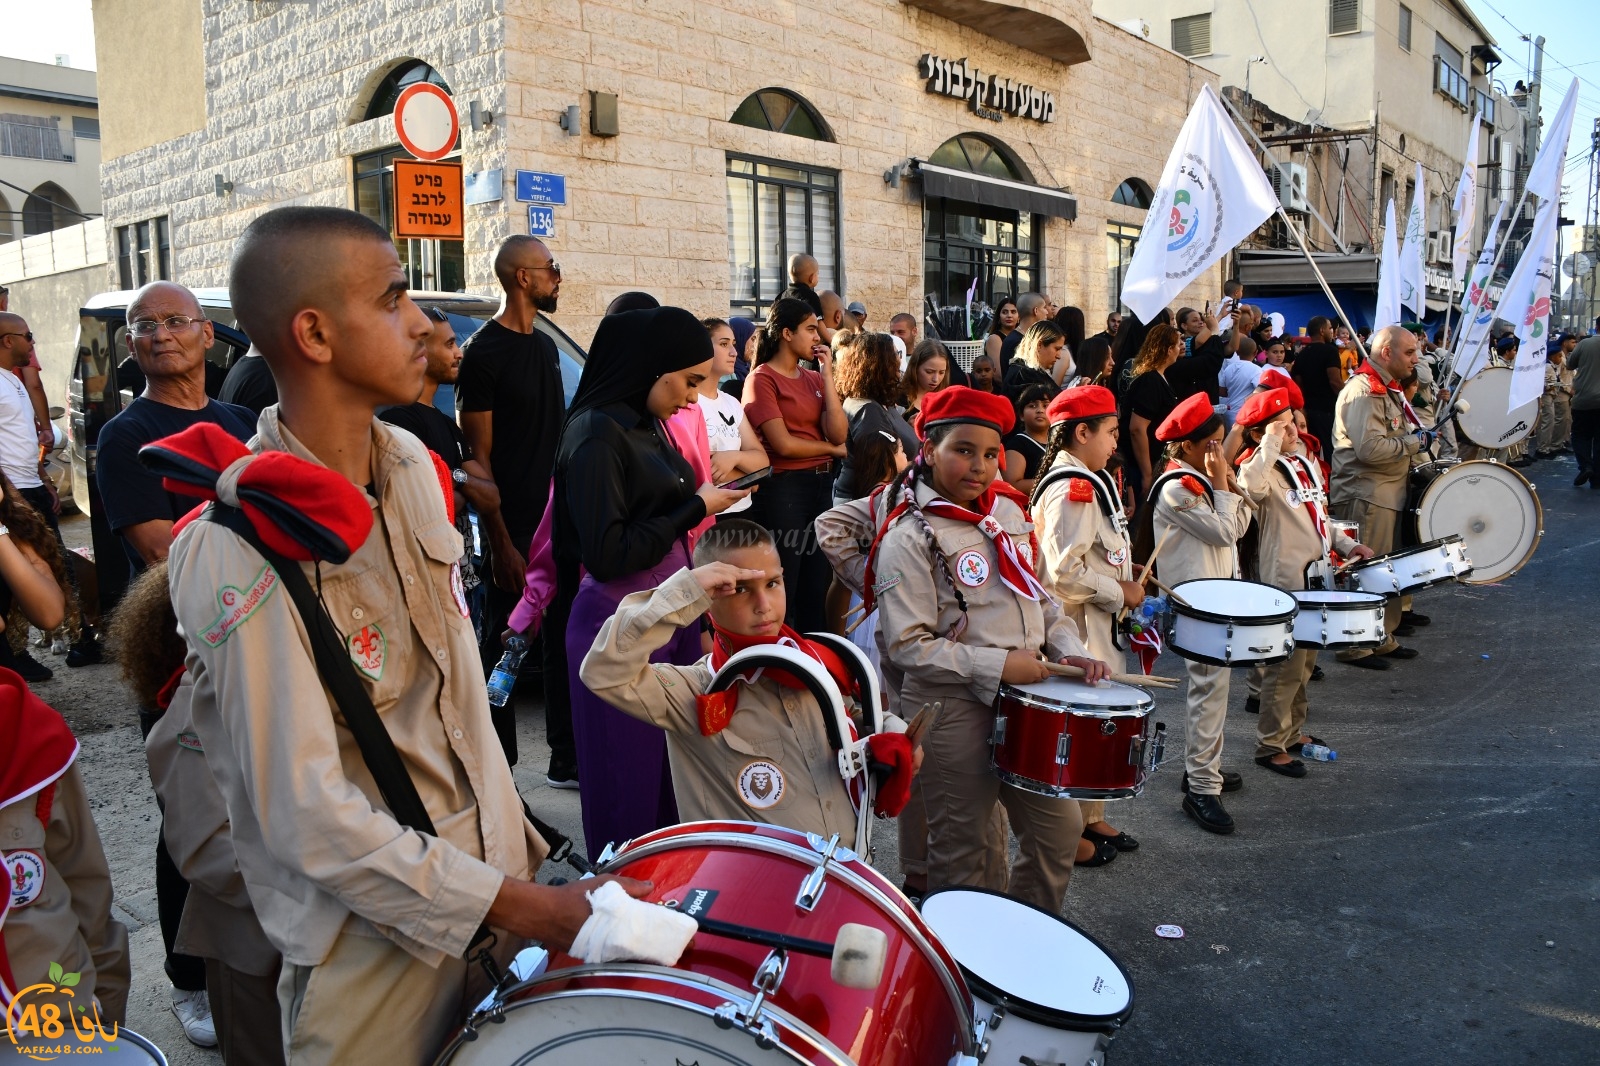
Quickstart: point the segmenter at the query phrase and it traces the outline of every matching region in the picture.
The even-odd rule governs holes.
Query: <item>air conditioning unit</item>
[[[1274,163],[1274,184],[1278,198],[1285,209],[1294,212],[1305,213],[1309,210],[1307,169],[1304,164],[1290,163]]]
[[[1439,264],[1444,264],[1452,262],[1453,240],[1453,233],[1448,230],[1442,230],[1429,235],[1426,248],[1426,257],[1428,262]]]

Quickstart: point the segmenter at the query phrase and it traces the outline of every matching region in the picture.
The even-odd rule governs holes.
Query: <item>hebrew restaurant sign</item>
[[[926,92],[966,100],[974,113],[983,118],[999,122],[1007,115],[1029,118],[1042,123],[1054,122],[1056,106],[1054,93],[993,74],[986,75],[963,58],[958,60],[945,59],[929,53],[919,59],[919,75],[926,80]]]

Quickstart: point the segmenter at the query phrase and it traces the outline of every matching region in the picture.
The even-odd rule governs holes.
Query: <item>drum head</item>
[[[94,1055],[96,1062],[108,1062],[115,1066],[168,1066],[168,1061],[160,1050],[148,1039],[125,1027],[117,1027],[113,1038],[111,1022],[104,1022],[104,1035],[97,1031],[92,1040],[81,1042],[69,1026],[63,1038],[40,1040],[41,1044],[64,1048],[64,1052]],[[0,1034],[0,1063],[47,1061],[24,1053],[13,1041]]]
[[[1094,686],[1075,678],[1051,677],[1032,684],[1002,686],[1002,694],[1008,691],[1025,694],[1040,702],[1079,707],[1112,710],[1144,711],[1153,705],[1153,698],[1141,688],[1105,680]]]
[[[1302,607],[1323,607],[1353,609],[1360,609],[1383,605],[1385,597],[1377,594],[1355,591],[1325,590],[1294,591],[1293,596]]]
[[[934,891],[925,898],[922,915],[963,969],[978,992],[991,1003],[1002,997],[1017,1014],[1051,1027],[1086,1030],[1108,1030],[1119,1026],[1133,1010],[1133,980],[1100,944],[1065,920],[1002,894],[979,889],[951,888]]]
[[[1504,449],[1521,441],[1531,433],[1537,418],[1538,397],[1508,413],[1511,386],[1515,373],[1507,367],[1487,367],[1460,386],[1460,398],[1468,403],[1468,410],[1454,415],[1460,431],[1473,443],[1487,449]]]
[[[1271,585],[1234,579],[1198,579],[1180,583],[1173,588],[1176,598],[1185,601],[1193,610],[1188,611],[1174,601],[1174,610],[1202,617],[1209,616],[1216,620],[1248,619],[1252,622],[1267,622],[1291,618],[1299,610],[1294,596],[1288,592]]]
[[[1454,534],[1461,537],[1474,570],[1462,580],[1471,584],[1495,583],[1517,572],[1532,556],[1542,534],[1542,507],[1531,484],[1510,466],[1484,461],[1471,461],[1458,464],[1436,477],[1423,494],[1417,509],[1418,536],[1425,542]]]

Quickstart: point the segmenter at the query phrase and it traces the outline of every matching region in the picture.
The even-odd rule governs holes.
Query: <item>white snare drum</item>
[[[1171,590],[1172,623],[1168,641],[1175,652],[1186,659],[1218,666],[1245,666],[1268,665],[1288,659],[1295,645],[1293,620],[1299,608],[1293,594],[1271,585],[1231,579],[1198,579],[1180,583]]]
[[[975,998],[975,1016],[987,1026],[988,1053],[985,1063],[1012,1066],[1018,1062],[1070,1066],[1102,1066],[1110,1040],[1133,1011],[1133,980],[1099,943],[1063,919],[1006,896],[981,889],[951,888],[932,892],[925,898],[921,914],[959,965]]]
[[[1396,552],[1351,564],[1343,568],[1335,576],[1344,589],[1381,595],[1395,595],[1412,592],[1460,579],[1473,571],[1473,563],[1467,556],[1462,537],[1451,535]]]
[[[1531,433],[1537,420],[1538,397],[1509,412],[1510,392],[1514,371],[1506,367],[1488,367],[1461,384],[1458,397],[1467,403],[1468,410],[1457,412],[1454,417],[1458,429],[1474,444],[1487,449],[1505,449],[1521,441]]]
[[[128,1028],[106,1023],[83,1031],[92,1034],[87,1040],[80,1036],[76,1025],[67,1025],[61,1038],[39,1040],[39,1044],[61,1049],[59,1053],[42,1058],[24,1051],[16,1042],[28,1043],[29,1037],[15,1036],[9,1039],[0,1034],[0,1064],[46,1061],[62,1056],[87,1055],[99,1056],[92,1061],[111,1062],[115,1066],[168,1066],[168,1060],[154,1043]]]
[[[1369,593],[1331,590],[1306,590],[1292,593],[1299,604],[1299,611],[1294,620],[1294,638],[1296,645],[1339,649],[1381,646],[1385,641],[1385,604],[1383,596]]]
[[[1518,471],[1502,464],[1470,460],[1440,469],[1419,496],[1414,519],[1419,539],[1459,537],[1471,562],[1469,574],[1457,575],[1471,585],[1500,581],[1516,573],[1532,557],[1542,537],[1542,506],[1534,488]]]

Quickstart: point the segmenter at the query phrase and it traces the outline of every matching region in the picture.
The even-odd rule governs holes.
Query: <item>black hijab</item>
[[[593,340],[579,385],[568,413],[568,426],[586,410],[624,403],[642,417],[650,418],[646,403],[651,388],[661,376],[709,361],[714,353],[709,332],[691,312],[680,308],[665,307],[621,312],[603,317]]]

